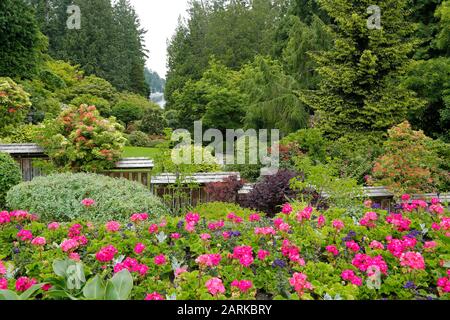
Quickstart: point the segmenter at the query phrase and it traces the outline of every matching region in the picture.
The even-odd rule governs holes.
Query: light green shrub
[[[9,154],[4,153],[0,153],[0,211],[5,204],[5,197],[9,189],[15,185],[21,182],[22,178],[21,170],[19,166],[13,159]]]
[[[81,173],[77,174],[65,173],[36,178],[32,181],[20,184],[10,190],[7,195],[7,204],[10,209],[21,209],[37,214],[43,221],[67,221],[79,219],[104,222],[110,220],[127,221],[132,213],[147,212],[151,215],[159,216],[168,213],[161,201],[142,185],[136,182],[123,179],[117,179],[101,175]],[[96,204],[89,208],[85,208],[80,202],[87,197],[95,200]]]

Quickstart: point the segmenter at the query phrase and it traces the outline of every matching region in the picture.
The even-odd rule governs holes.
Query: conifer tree
[[[371,16],[367,9],[373,4],[373,0],[319,0],[320,5],[334,21],[334,47],[329,51],[313,54],[321,80],[319,89],[312,91],[301,91],[301,99],[315,110],[318,124],[328,136],[338,137],[350,131],[358,132],[383,131],[405,120],[409,110],[419,107],[422,102],[414,97],[414,93],[398,85],[399,76],[403,75],[410,61],[409,55],[413,50],[416,42],[411,36],[415,28],[407,19],[407,0],[381,0],[376,2],[381,10],[381,29],[368,28],[368,20]]]

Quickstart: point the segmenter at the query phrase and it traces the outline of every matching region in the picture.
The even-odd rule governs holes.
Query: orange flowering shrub
[[[123,150],[126,140],[123,135],[123,127],[112,118],[106,119],[101,117],[95,106],[82,105],[78,107],[69,108],[61,113],[61,115],[55,120],[45,122],[44,126],[40,131],[38,137],[39,144],[45,149],[51,160],[56,166],[76,171],[98,172],[112,167],[115,161],[119,160]]]
[[[369,183],[386,186],[397,195],[405,193],[419,193],[436,191],[436,187],[441,179],[445,179],[448,173],[439,171],[438,167],[439,159],[437,155],[430,147],[431,138],[427,137],[422,131],[416,131],[412,129],[409,123],[406,121],[388,131],[389,138],[384,145],[385,153],[381,157],[377,159],[373,168],[373,177],[369,178]]]

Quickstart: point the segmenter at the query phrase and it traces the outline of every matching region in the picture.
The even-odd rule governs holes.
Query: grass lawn
[[[155,159],[155,157],[158,152],[158,148],[135,147],[125,147],[123,152],[122,157],[126,158],[129,157],[147,157],[151,159]]]

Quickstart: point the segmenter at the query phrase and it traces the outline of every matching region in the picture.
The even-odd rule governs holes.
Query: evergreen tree
[[[32,9],[22,0],[2,0],[0,3],[0,42],[1,46],[0,55],[0,76],[16,78],[31,78],[37,73],[39,64],[42,62],[42,53],[46,48],[46,40],[40,31]]]
[[[243,80],[241,84],[242,92],[248,96],[248,99],[244,123],[247,128],[262,129],[279,129],[284,136],[299,129],[307,127],[308,115],[304,105],[294,92],[299,89],[298,84],[293,77],[285,74],[280,64],[273,60],[258,56],[253,63],[248,65],[241,71]]]
[[[328,136],[337,137],[349,131],[383,131],[404,120],[409,110],[419,107],[422,102],[414,97],[414,93],[399,86],[398,81],[411,61],[409,57],[416,42],[410,38],[414,30],[413,24],[407,20],[406,0],[389,0],[377,1],[382,13],[381,29],[368,28],[367,23],[369,16],[366,9],[373,4],[370,0],[353,1],[347,0],[319,0],[320,5],[334,21],[334,47],[328,51],[312,54],[318,66],[317,70],[321,78],[320,89],[312,91],[301,90],[301,99],[316,111],[318,124]]]

